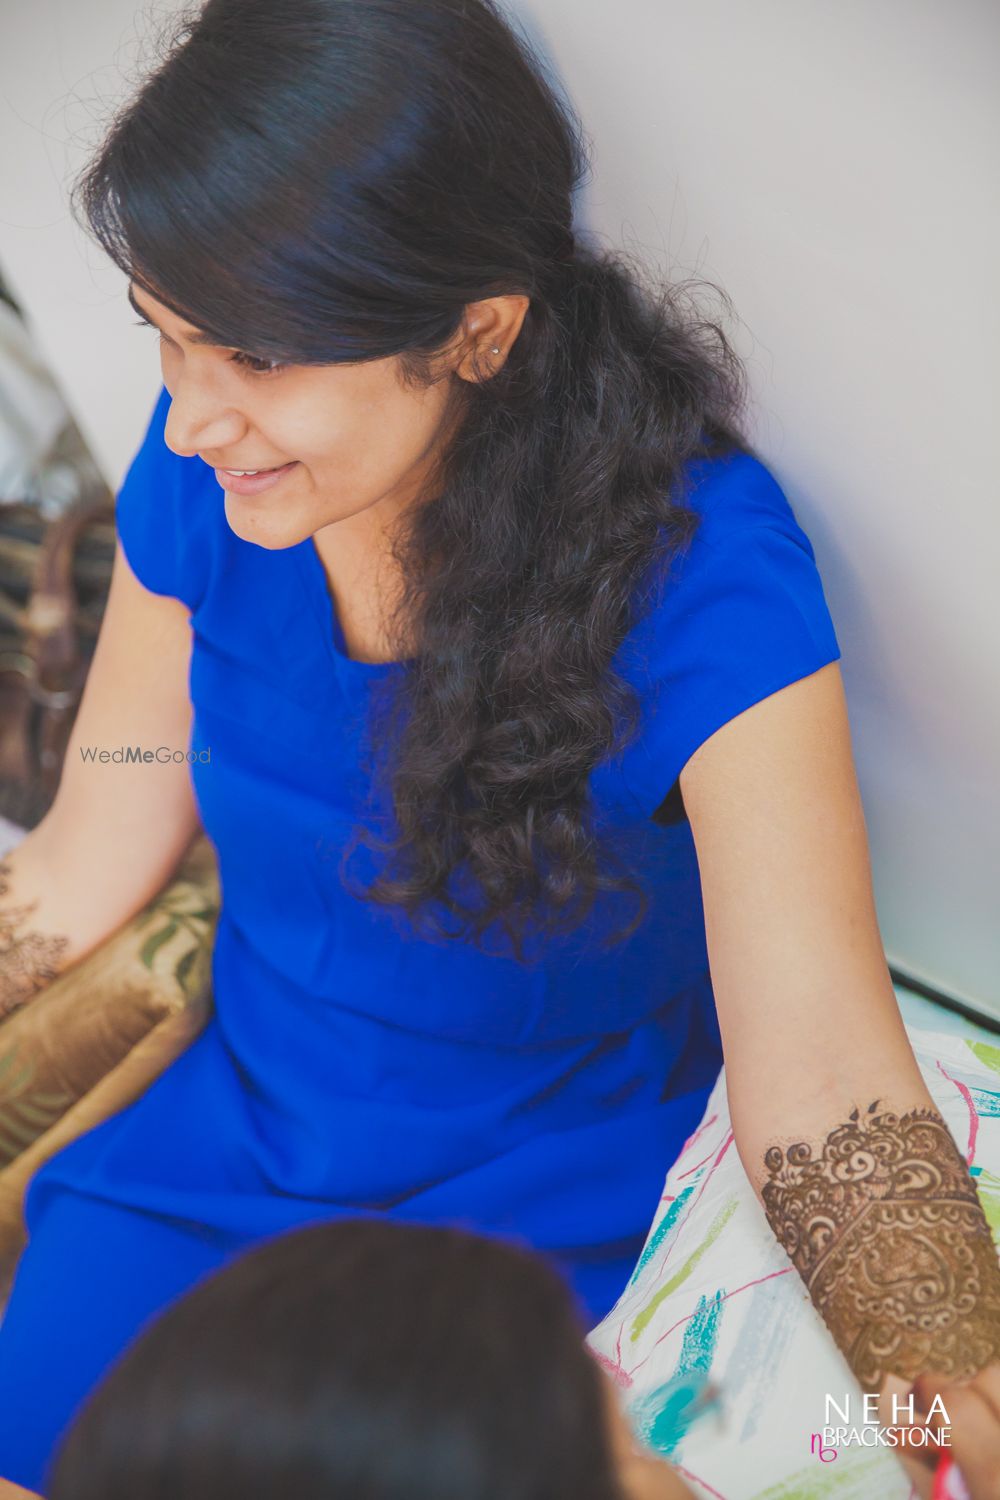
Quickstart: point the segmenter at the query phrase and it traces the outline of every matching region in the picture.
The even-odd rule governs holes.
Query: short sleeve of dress
[[[197,607],[204,589],[204,549],[198,546],[193,530],[199,510],[192,492],[199,480],[197,466],[203,467],[200,460],[181,457],[165,446],[164,433],[171,397],[164,386],[159,395],[139,447],[130,464],[115,499],[115,529],[130,568],[142,584],[154,593],[178,598],[192,610]]]
[[[692,754],[719,728],[756,703],[842,656],[811,542],[773,478],[757,461],[747,461],[732,470],[725,483],[738,486],[748,476],[751,491],[716,505],[686,549],[671,557],[650,610],[637,629],[626,675],[638,691],[642,723],[628,755],[628,780],[649,815],[660,805]]]

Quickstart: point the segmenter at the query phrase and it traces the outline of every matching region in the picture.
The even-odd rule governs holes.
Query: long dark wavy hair
[[[596,1360],[584,1342],[584,1322],[564,1277],[532,1250],[457,1228],[406,1224],[384,1218],[355,1217],[301,1228],[266,1240],[203,1279],[148,1323],[89,1395],[55,1453],[45,1494],[56,1500],[388,1500],[623,1500]]]
[[[400,521],[394,549],[404,577],[394,639],[418,642],[371,736],[371,765],[391,791],[392,817],[360,827],[340,867],[360,841],[387,856],[363,894],[405,911],[427,934],[481,940],[495,921],[520,958],[527,930],[570,931],[587,917],[600,890],[630,891],[640,901],[634,918],[611,941],[629,936],[648,908],[642,888],[595,833],[588,776],[637,732],[641,705],[612,662],[635,619],[652,569],[689,544],[699,517],[682,502],[688,460],[752,449],[743,431],[746,373],[720,324],[701,311],[688,283],[653,283],[628,254],[585,244],[573,233],[573,194],[590,169],[581,122],[497,0],[211,0],[169,31],[155,67],[120,113],[71,193],[74,212],[121,269],[179,316],[260,359],[318,365],[399,355],[401,379],[415,386],[442,379],[437,357],[459,332],[467,303],[493,295],[526,294],[531,306],[502,368],[470,382],[453,376],[437,482]]]

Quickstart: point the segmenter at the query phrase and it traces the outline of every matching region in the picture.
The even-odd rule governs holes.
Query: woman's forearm
[[[965,1161],[938,1111],[931,1106],[894,1110],[886,1099],[873,1099],[831,1119],[827,1134],[768,1146],[756,1186],[770,1226],[799,1271],[812,1299],[864,1391],[878,1392],[890,1371],[910,1381],[926,1369],[964,1378],[1000,1357],[1000,1268],[990,1230]]]
[[[41,829],[32,831],[0,861],[0,1020],[30,999],[95,944],[78,904],[68,897],[47,856],[46,841]]]

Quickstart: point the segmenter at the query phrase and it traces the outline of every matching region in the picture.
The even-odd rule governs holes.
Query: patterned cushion
[[[165,888],[143,909],[97,947],[0,1022],[0,1296],[5,1294],[24,1241],[22,1205],[25,1188],[35,1170],[60,1148],[131,1102],[197,1036],[210,1012],[211,951],[219,908],[219,885],[214,849],[203,833],[198,835]]]

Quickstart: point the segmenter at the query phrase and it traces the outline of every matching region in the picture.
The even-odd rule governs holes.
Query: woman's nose
[[[167,447],[180,456],[230,452],[237,449],[245,430],[245,423],[235,411],[208,392],[175,391],[171,392],[171,404],[168,410],[164,431],[164,440]]]

